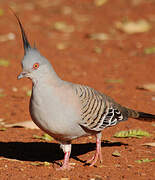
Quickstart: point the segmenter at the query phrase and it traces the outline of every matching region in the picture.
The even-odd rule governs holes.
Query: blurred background
[[[24,54],[22,40],[19,26],[15,17],[10,10],[9,7],[15,12],[20,19],[22,23],[28,38],[33,47],[34,42],[41,53],[51,62],[57,73],[62,79],[76,83],[88,85],[112,97],[120,103],[138,110],[155,113],[155,20],[155,0],[84,0],[39,0],[35,1],[29,0],[0,0],[0,121],[2,126],[6,123],[10,123],[21,122],[26,120],[30,120],[29,111],[28,111],[32,85],[30,80],[26,79],[18,81],[17,76],[21,71],[21,61]],[[6,134],[9,136],[9,132]]]

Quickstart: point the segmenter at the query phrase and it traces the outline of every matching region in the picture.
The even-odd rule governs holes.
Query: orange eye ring
[[[35,70],[39,68],[39,63],[35,63],[33,66],[34,71]]]

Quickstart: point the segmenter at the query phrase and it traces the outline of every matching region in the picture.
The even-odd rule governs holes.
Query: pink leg
[[[101,147],[101,133],[100,133],[96,135],[96,150],[95,154],[91,159],[87,161],[88,163],[91,162],[93,162],[89,165],[92,166],[97,162],[98,158],[101,160],[99,161],[102,162],[102,158]]]
[[[64,144],[61,144],[61,148],[62,148],[65,154],[64,156],[64,160],[63,165],[59,168],[56,169],[59,170],[68,170],[74,167],[70,166],[69,161],[70,156],[71,152],[71,144],[67,145],[69,144],[62,145]]]

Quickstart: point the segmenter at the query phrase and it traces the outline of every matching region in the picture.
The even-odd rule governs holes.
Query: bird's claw
[[[72,165],[71,166],[69,162],[68,164],[64,164],[60,167],[55,170],[70,170],[74,168]]]

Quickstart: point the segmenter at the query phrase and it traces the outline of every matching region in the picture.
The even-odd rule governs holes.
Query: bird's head
[[[51,69],[51,65],[47,59],[43,56],[40,53],[35,46],[33,47],[31,47],[30,43],[28,41],[27,37],[20,21],[16,14],[15,15],[18,21],[21,31],[23,42],[24,52],[24,56],[21,63],[22,64],[22,68],[23,70],[18,77],[18,79],[25,78],[23,77],[27,77],[31,79],[34,81],[49,73]]]

